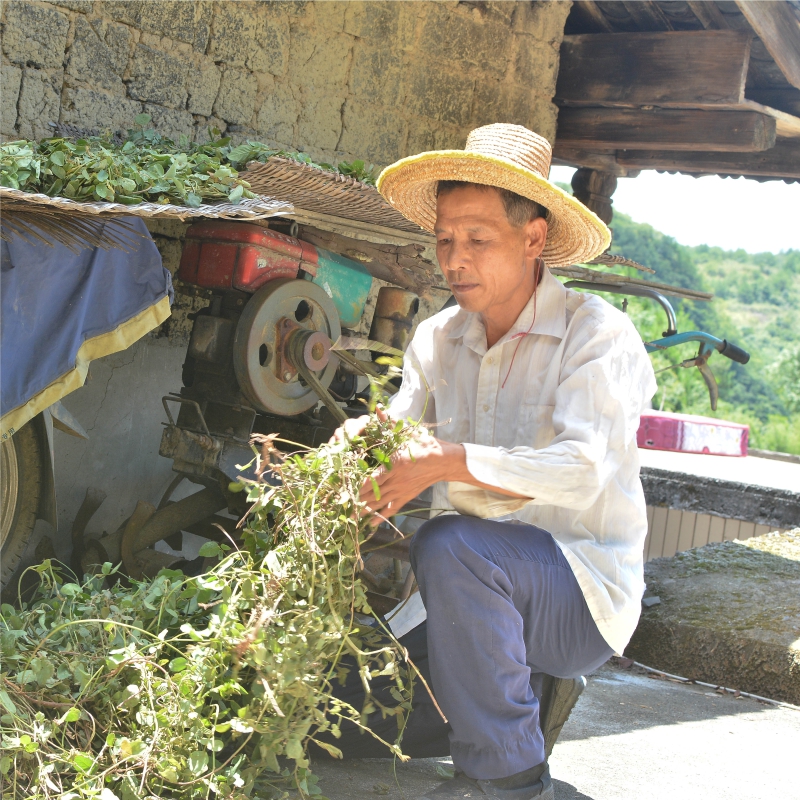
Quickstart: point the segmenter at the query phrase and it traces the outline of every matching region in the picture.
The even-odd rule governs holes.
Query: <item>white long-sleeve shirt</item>
[[[643,592],[643,546],[647,530],[645,501],[640,479],[636,437],[640,414],[658,388],[642,340],[627,316],[596,296],[568,290],[546,270],[539,287],[509,332],[489,349],[480,315],[454,307],[441,312],[419,324],[404,360],[402,387],[389,405],[392,418],[423,419],[440,439],[465,445],[468,471],[479,481],[531,499],[516,499],[462,483],[436,484],[433,493],[433,508],[491,519],[515,519],[550,531],[570,564],[601,634],[616,653],[621,653],[635,631]]]

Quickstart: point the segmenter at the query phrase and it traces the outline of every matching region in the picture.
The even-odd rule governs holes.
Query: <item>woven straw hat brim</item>
[[[436,217],[436,186],[439,180],[465,181],[504,188],[542,204],[548,209],[548,236],[542,256],[549,266],[563,266],[590,261],[606,250],[611,242],[611,234],[607,226],[591,211],[569,194],[532,171],[503,157],[461,150],[427,152],[405,158],[384,169],[377,181],[377,187],[389,203],[409,219],[433,233]]]

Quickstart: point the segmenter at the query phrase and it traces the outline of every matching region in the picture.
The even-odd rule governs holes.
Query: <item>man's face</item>
[[[499,313],[506,306],[512,314],[523,298],[523,306],[531,296],[535,283],[535,263],[544,246],[547,232],[546,220],[540,218],[530,221],[520,228],[514,227],[508,220],[500,194],[497,190],[465,186],[446,192],[438,198],[435,230],[439,264],[459,306],[468,311],[480,313]]]

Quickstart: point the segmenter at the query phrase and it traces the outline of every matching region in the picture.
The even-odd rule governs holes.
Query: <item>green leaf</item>
[[[60,151],[56,151],[51,154],[49,159],[51,163],[60,167],[64,166],[66,162],[66,158],[64,153]]]
[[[202,196],[194,192],[189,192],[186,197],[185,204],[189,207],[194,208],[199,208],[202,204]]]
[[[191,773],[196,776],[202,775],[207,769],[209,760],[207,752],[201,751],[195,751],[189,756],[188,763],[188,767]]]
[[[136,115],[134,120],[135,124],[140,127],[144,127],[150,123],[152,118],[150,114],[144,113]]]
[[[73,757],[73,763],[76,768],[85,773],[87,773],[92,770],[95,762],[93,758],[83,753],[76,753]]]
[[[370,476],[371,483],[376,502],[381,500],[381,494],[379,486],[374,476]]]
[[[81,711],[77,708],[74,707],[70,709],[56,721],[56,724],[61,725],[61,724],[74,722],[79,720],[81,715]]]
[[[12,759],[8,756],[4,756],[0,758],[0,774],[7,775],[13,763]]]
[[[244,187],[240,184],[232,190],[228,196],[229,202],[236,204],[241,200],[244,191]]]
[[[222,551],[218,543],[211,541],[202,544],[199,550],[199,556],[213,558],[221,555]]]
[[[15,715],[18,713],[17,708],[6,691],[0,689],[0,703],[10,714]]]
[[[175,673],[183,671],[187,668],[188,662],[186,658],[182,657],[178,657],[170,661],[169,667],[171,671]]]

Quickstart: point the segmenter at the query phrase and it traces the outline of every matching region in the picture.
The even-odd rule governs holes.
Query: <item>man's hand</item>
[[[341,427],[337,428],[329,443],[343,442],[346,439],[351,439],[362,435],[364,430],[370,422],[371,417],[367,414],[356,418],[349,418],[345,420]],[[388,416],[383,408],[376,407],[376,415],[381,422],[388,421]]]
[[[471,478],[466,467],[466,451],[462,445],[446,442],[435,438],[419,427],[415,432],[411,441],[391,458],[391,468],[382,467],[375,472],[372,479],[368,479],[362,487],[360,499],[367,504],[367,511],[375,515],[371,523],[374,527],[398,512],[412,500],[432,485],[440,481],[462,480]],[[373,478],[379,488],[376,494]]]
[[[526,499],[519,495],[499,487],[485,484],[475,479],[467,468],[466,451],[462,445],[448,442],[435,438],[422,428],[417,428],[411,441],[401,450],[393,456],[391,470],[381,466],[363,485],[360,496],[361,501],[367,504],[366,512],[374,515],[371,524],[376,527],[384,520],[400,512],[403,507],[429,487],[440,481],[456,481],[470,484],[497,493],[512,497]],[[339,442],[362,435],[370,420],[369,414],[360,417],[346,420],[335,432],[330,442]],[[382,422],[389,418],[384,409],[378,408],[376,414]],[[379,498],[375,492],[373,479],[377,483]]]

